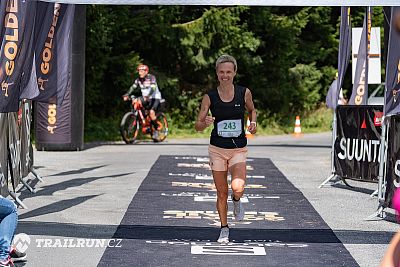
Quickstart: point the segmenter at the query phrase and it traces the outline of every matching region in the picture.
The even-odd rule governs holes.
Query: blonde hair
[[[234,70],[236,73],[237,69],[237,64],[236,59],[232,56],[225,54],[223,55],[222,55],[218,58],[215,65],[216,70],[220,64],[229,62],[233,64],[234,66]]]

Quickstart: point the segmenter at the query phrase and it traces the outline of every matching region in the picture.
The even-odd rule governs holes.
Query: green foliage
[[[111,117],[102,119],[91,117],[91,119],[85,123],[85,137],[84,135],[85,142],[100,141],[106,141],[121,140],[119,130],[119,126],[121,118],[117,117]]]
[[[194,129],[194,124],[197,118],[197,115],[199,111],[201,99],[203,94],[199,93],[193,95],[189,92],[178,96],[179,103],[178,107],[171,109],[170,114],[172,123],[180,128],[190,129]]]
[[[299,64],[289,70],[289,80],[292,84],[290,97],[290,110],[292,114],[297,112],[308,111],[314,109],[317,104],[320,97],[319,93],[321,86],[319,83],[322,76],[321,72],[317,69],[314,64],[308,65]]]
[[[121,98],[137,76],[136,67],[140,62],[149,65],[151,74],[155,74],[163,96],[169,104],[168,114],[170,121],[171,135],[200,135],[193,130],[202,95],[217,85],[215,74],[215,61],[221,54],[226,53],[235,56],[238,62],[238,71],[235,82],[251,89],[259,117],[260,131],[266,133],[292,132],[293,118],[297,115],[304,115],[307,124],[307,114],[322,114],[321,118],[327,115],[318,108],[324,102],[327,90],[337,70],[340,7],[253,7],[237,6],[221,7],[199,6],[117,6],[87,5],[86,74],[85,118],[86,126],[86,135],[96,139],[96,133],[103,133],[106,140],[118,134],[119,119],[130,107]],[[352,20],[355,26],[361,26],[365,8],[351,8]],[[374,8],[373,26],[382,26],[383,18],[380,8]],[[311,129],[323,125],[326,120],[316,118],[309,121]],[[351,88],[351,68],[349,66],[345,81],[344,88]]]
[[[330,131],[331,129],[333,115],[333,111],[331,109],[327,109],[325,106],[321,106],[316,109],[312,111],[305,113],[302,117],[303,119],[301,120],[302,132],[307,133],[319,132],[324,131]]]

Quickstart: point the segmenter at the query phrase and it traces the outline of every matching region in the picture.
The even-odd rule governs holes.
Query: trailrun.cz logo
[[[103,248],[107,247],[118,248],[122,247],[122,239],[103,239],[81,238],[36,238],[32,245],[42,248]],[[15,236],[13,242],[14,246],[21,252],[25,252],[31,244],[31,238],[26,234],[22,233]]]

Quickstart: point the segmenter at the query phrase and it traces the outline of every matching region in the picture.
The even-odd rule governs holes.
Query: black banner
[[[84,63],[85,53],[84,55],[85,31],[81,30],[85,27],[85,6],[79,5],[74,8],[74,19],[71,31],[71,40],[65,40],[69,42],[72,41],[73,45],[69,53],[58,54],[58,59],[62,57],[69,62],[71,62],[71,72],[66,90],[64,99],[61,103],[57,103],[55,99],[49,103],[41,103],[37,102],[35,105],[35,128],[36,148],[39,150],[79,150],[83,148],[83,130],[84,126],[83,122],[84,108]],[[68,36],[64,35],[65,39]]]
[[[357,58],[357,63],[355,73],[352,94],[348,104],[352,105],[366,105],[368,96],[368,78],[369,62],[369,58],[371,27],[371,16],[370,7],[367,6],[364,21],[363,28],[358,51]]]
[[[2,0],[0,3],[0,42],[0,85],[1,89],[0,94],[0,112],[17,112],[19,107],[19,101],[21,81],[25,75],[29,77],[31,64],[28,59],[32,58],[33,50],[32,48],[33,44],[33,31],[36,7],[36,1],[10,0]]]
[[[390,28],[389,33],[388,49],[386,69],[386,80],[385,87],[386,85],[385,96],[385,115],[390,115],[399,113],[400,109],[400,101],[399,97],[400,93],[400,24],[400,7],[392,7],[391,10]]]
[[[39,145],[42,144],[66,144],[71,143],[71,100],[70,98],[72,89],[68,88],[63,102],[60,106],[55,103],[36,103],[35,116],[35,132],[36,140]]]
[[[389,123],[388,136],[387,145],[388,143],[387,154],[386,174],[385,176],[386,180],[385,203],[384,205],[387,207],[391,207],[391,202],[395,191],[400,185],[400,140],[399,136],[400,128],[400,115],[389,116],[390,119]]]
[[[336,110],[337,118],[337,137],[335,141],[335,154],[334,161],[336,174],[344,178],[363,181],[378,182],[380,144],[381,126],[383,111],[383,106],[338,106]]]
[[[338,64],[338,79],[334,80],[329,89],[326,98],[326,103],[328,107],[335,110],[338,103],[339,95],[340,91],[348,65],[350,58],[351,47],[350,20],[350,8],[342,5],[341,10],[340,35],[339,43]]]
[[[71,31],[73,22],[75,6],[71,5],[46,3],[39,3],[36,18],[41,21],[41,25],[36,25],[35,30],[35,64],[37,85],[40,93],[34,100],[41,102],[50,103],[61,104],[64,98],[67,88],[70,87],[71,63],[71,54],[72,44]]]

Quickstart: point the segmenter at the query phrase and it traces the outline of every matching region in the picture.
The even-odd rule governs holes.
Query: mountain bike
[[[132,110],[124,114],[120,124],[120,132],[123,139],[127,144],[131,144],[142,137],[150,135],[151,139],[155,142],[161,142],[165,140],[168,134],[168,122],[166,117],[164,113],[162,112],[165,106],[165,101],[163,98],[160,102],[160,106],[156,112],[156,119],[155,123],[151,121],[148,110],[145,110],[143,104],[139,98],[132,95],[129,97],[131,101],[132,105]],[[155,131],[159,131],[157,135],[154,134]]]

